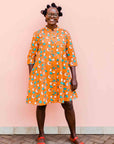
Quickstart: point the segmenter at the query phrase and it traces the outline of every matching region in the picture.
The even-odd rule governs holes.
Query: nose
[[[53,13],[50,17],[53,18],[54,18],[54,17]]]
[[[53,14],[52,16],[51,14],[51,18],[54,18]]]

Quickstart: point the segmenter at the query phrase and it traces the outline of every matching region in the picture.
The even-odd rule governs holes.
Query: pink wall
[[[77,57],[78,63],[77,71],[78,87],[77,91],[79,98],[73,101],[76,115],[77,126],[114,126],[114,116],[112,116],[112,111],[114,108],[113,104],[114,102],[114,87],[113,89],[114,81],[114,8],[113,10],[114,1],[112,0],[107,1],[101,0],[92,1],[90,0],[79,0],[81,1],[73,0],[68,1],[64,0],[60,1],[56,0],[57,5],[61,5],[63,8],[63,12],[64,16],[60,18],[58,25],[63,28],[67,29],[71,33],[73,42]],[[1,68],[0,75],[1,86],[0,105],[0,126],[36,126],[36,106],[28,104],[26,104],[26,99],[29,73],[27,64],[26,59],[27,55],[30,45],[33,32],[41,28],[46,25],[43,15],[40,14],[40,10],[45,8],[46,4],[53,2],[49,0],[44,1],[40,0],[21,0],[19,1],[12,0],[8,1],[2,1],[0,11],[1,22],[0,31],[1,48],[0,57]],[[60,104],[48,104],[46,112],[46,117],[45,126],[66,126],[67,124],[64,116],[64,112]]]

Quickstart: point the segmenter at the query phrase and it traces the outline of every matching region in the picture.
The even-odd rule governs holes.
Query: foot
[[[78,138],[74,141],[72,142],[75,144],[80,144],[79,138]],[[76,135],[74,136],[70,136],[73,140],[74,138],[79,136]]]
[[[45,138],[44,136],[45,135],[39,135],[37,138],[37,142],[39,142],[37,144],[41,143],[45,143]],[[38,139],[39,138],[41,137],[44,137],[44,138]]]

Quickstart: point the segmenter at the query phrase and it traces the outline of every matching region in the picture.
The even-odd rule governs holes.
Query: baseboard
[[[38,133],[38,128],[36,127],[0,127],[0,134],[38,134],[39,132]],[[79,134],[114,134],[114,127],[76,127],[76,133]],[[64,126],[59,126],[57,127],[45,127],[44,130],[45,134],[70,134],[69,128]]]

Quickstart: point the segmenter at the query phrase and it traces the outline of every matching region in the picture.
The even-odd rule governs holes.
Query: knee
[[[66,102],[62,103],[61,104],[64,110],[73,110],[73,105],[72,101],[64,101]]]
[[[37,109],[43,111],[45,111],[47,105],[39,106],[37,104]]]

